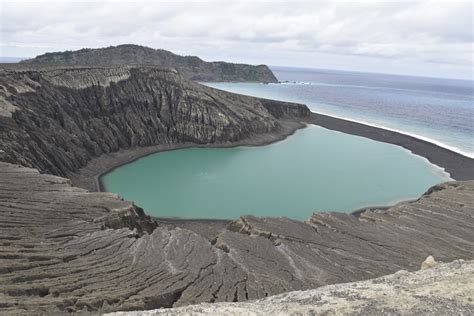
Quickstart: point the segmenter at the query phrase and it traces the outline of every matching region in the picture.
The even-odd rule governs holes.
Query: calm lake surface
[[[234,219],[245,214],[260,216],[283,216],[303,220],[309,218],[313,211],[330,211],[351,212],[362,207],[372,205],[388,205],[404,199],[417,198],[431,186],[449,179],[447,175],[421,157],[413,155],[400,147],[328,130],[311,125],[283,141],[263,147],[211,148],[192,148],[153,154],[116,169],[101,178],[107,191],[114,192],[144,208],[148,214],[161,217]]]

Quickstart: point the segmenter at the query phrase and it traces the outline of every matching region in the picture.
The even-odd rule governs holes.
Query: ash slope
[[[412,272],[401,270],[394,274],[372,280],[326,286],[315,290],[291,292],[251,302],[203,304],[186,307],[148,311],[132,312],[119,312],[108,315],[113,316],[149,316],[166,315],[170,316],[191,315],[325,315],[446,315],[454,314],[463,315],[470,315],[474,314],[474,261],[457,260],[452,262],[439,265],[431,269]]]
[[[18,66],[11,69],[0,69],[0,137],[2,154],[0,160],[36,168],[40,171],[57,175],[68,176],[86,165],[92,158],[122,149],[189,142],[199,144],[234,143],[264,134],[283,132],[282,119],[302,119],[310,114],[307,106],[242,96],[206,87],[182,77],[174,71],[155,67],[104,67],[86,68],[82,67],[44,68]]]
[[[253,82],[274,83],[279,82],[267,65],[255,65],[239,64],[224,62],[207,62],[195,56],[180,56],[168,51],[160,49],[154,49],[137,45],[126,44],[128,45],[111,46],[106,48],[94,49],[83,49],[76,51],[71,51],[47,53],[22,62],[23,63],[34,63],[77,66],[103,66],[135,64],[140,65],[151,65],[176,68],[183,76],[189,79],[200,81],[224,81]]]
[[[142,210],[110,193],[94,193],[71,186],[68,179],[40,173],[36,170],[1,162],[0,170],[0,314],[36,313],[43,312],[48,314],[81,311],[145,310],[207,302],[238,301],[261,298],[289,291],[309,289],[330,284],[374,278],[403,269],[416,270],[427,255],[432,254],[442,261],[451,261],[458,258],[473,259],[474,249],[474,181],[448,183],[434,187],[416,202],[402,203],[387,210],[366,211],[359,216],[331,213],[316,213],[305,223],[283,218],[269,218],[241,217],[209,239],[190,230],[163,226],[146,216]]]

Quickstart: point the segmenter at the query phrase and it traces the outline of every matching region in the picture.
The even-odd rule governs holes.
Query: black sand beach
[[[415,154],[423,157],[427,159],[432,163],[446,170],[454,180],[470,180],[474,179],[474,159],[467,157],[455,152],[432,143],[407,135],[392,131],[387,130],[358,123],[312,112],[307,122],[308,123],[320,126],[329,129],[345,133],[368,138],[373,140],[392,144],[400,146],[410,151]]]

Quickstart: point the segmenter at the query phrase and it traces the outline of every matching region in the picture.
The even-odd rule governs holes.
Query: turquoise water
[[[362,207],[372,205],[388,205],[404,199],[417,198],[431,186],[449,179],[445,174],[422,158],[411,154],[400,147],[328,130],[311,125],[283,141],[263,147],[211,148],[192,148],[153,154],[116,169],[101,178],[107,191],[114,192],[144,208],[148,214],[161,217],[234,219],[244,214],[252,214],[258,216],[283,216],[303,220],[309,218],[313,211],[331,211],[350,212]]]

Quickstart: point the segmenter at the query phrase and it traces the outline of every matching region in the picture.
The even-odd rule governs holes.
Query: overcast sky
[[[256,1],[73,1],[41,1],[1,0],[1,25],[0,57],[12,56],[29,57],[51,51],[74,50],[86,47],[94,48],[129,43],[170,50],[178,54],[197,55],[206,60],[221,60],[247,63],[391,73],[427,76],[473,79],[473,1],[429,1],[425,0],[395,1]]]

